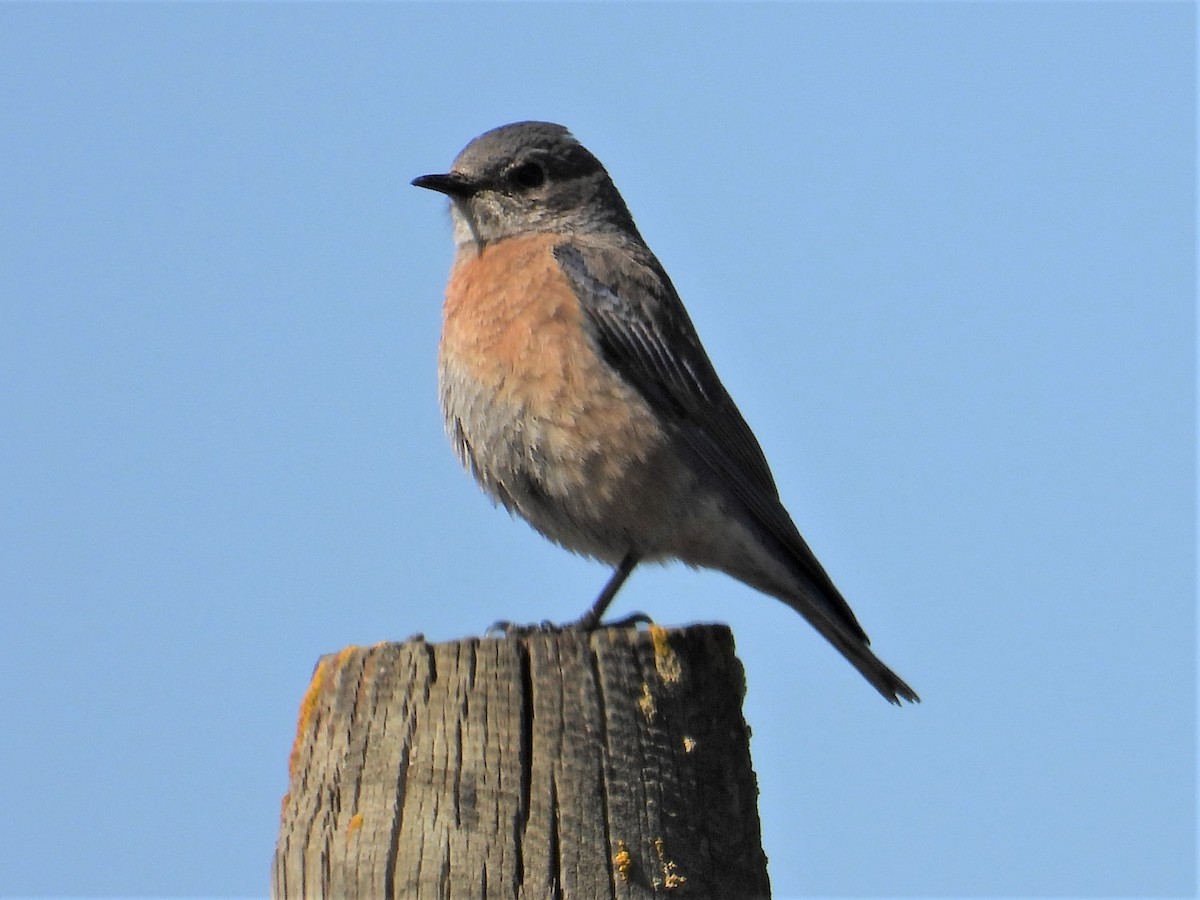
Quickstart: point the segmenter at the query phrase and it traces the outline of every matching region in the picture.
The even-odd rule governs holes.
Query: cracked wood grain
[[[745,680],[726,626],[698,625],[676,630],[605,627],[589,634],[568,631],[430,644],[420,639],[348,649],[321,658],[301,706],[275,856],[271,891],[274,898],[344,898],[625,900],[660,895],[677,897],[752,898],[769,896],[746,726],[740,712]]]

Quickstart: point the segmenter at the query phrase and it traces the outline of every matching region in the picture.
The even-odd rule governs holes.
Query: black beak
[[[478,186],[465,176],[454,172],[444,174],[430,174],[417,177],[411,183],[412,185],[442,193],[453,198],[468,198],[478,191]]]

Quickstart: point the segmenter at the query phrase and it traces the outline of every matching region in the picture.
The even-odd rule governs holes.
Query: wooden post
[[[278,900],[325,898],[464,898],[577,898],[638,898],[653,895],[746,899],[769,896],[747,727],[740,712],[745,678],[726,625],[698,625],[676,630],[619,627],[430,644],[419,638],[344,651],[321,658],[301,707],[274,863],[272,896]]]

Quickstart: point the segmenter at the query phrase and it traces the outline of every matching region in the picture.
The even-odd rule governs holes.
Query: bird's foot
[[[505,620],[496,621],[485,630],[485,637],[524,637],[536,634],[552,634],[568,631],[578,631],[589,633],[601,627],[612,628],[625,628],[640,625],[654,625],[651,616],[641,612],[636,612],[615,621],[602,622],[595,618],[590,611],[578,619],[564,623],[556,623],[545,620],[539,623],[520,624]]]
[[[601,627],[612,628],[624,628],[639,625],[652,625],[653,621],[650,616],[642,612],[635,612],[617,620],[607,622],[603,622],[593,615],[594,611],[590,610],[579,619],[559,626],[560,630],[580,630],[586,632],[594,631]]]
[[[553,633],[563,630],[563,627],[547,620],[538,623],[520,624],[505,620],[500,620],[491,624],[485,631],[485,637],[522,637],[540,633]]]

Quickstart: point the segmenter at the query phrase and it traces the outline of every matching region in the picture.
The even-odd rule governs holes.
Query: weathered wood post
[[[569,631],[430,644],[419,638],[347,650],[322,658],[302,703],[274,863],[272,895],[279,900],[318,898],[529,898],[637,898],[652,895],[746,899],[770,896],[749,751],[749,732],[740,712],[745,678],[726,625],[698,625],[676,630],[612,627],[585,634]]]

